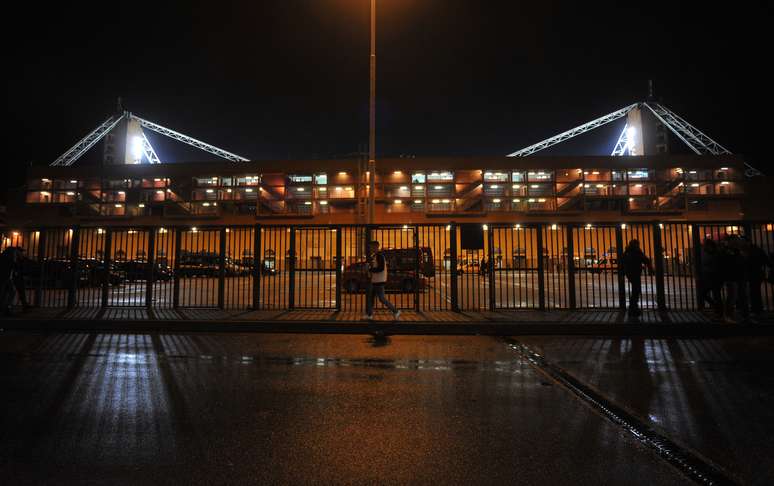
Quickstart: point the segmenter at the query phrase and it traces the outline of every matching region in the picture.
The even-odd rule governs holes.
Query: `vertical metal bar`
[[[148,273],[146,279],[146,300],[145,305],[148,309],[152,307],[153,295],[153,290],[155,282],[156,265],[155,254],[156,228],[154,227],[147,230],[148,232],[148,244],[147,255]]]
[[[450,264],[451,280],[450,284],[451,292],[451,307],[454,312],[460,312],[458,296],[458,256],[457,252],[458,244],[457,225],[453,221],[450,226]]]
[[[174,274],[173,291],[173,308],[175,309],[179,308],[180,300],[179,296],[180,286],[180,266],[181,238],[182,232],[180,228],[175,228],[173,232],[168,232],[167,235],[174,235],[175,240],[174,243],[174,269],[173,276]]]
[[[419,310],[419,302],[420,282],[421,278],[420,273],[420,260],[423,256],[419,246],[419,226],[415,225],[413,228],[413,243],[415,254],[415,264],[414,273],[415,277],[414,290],[414,310],[418,312]]]
[[[80,234],[80,227],[74,227],[70,240],[70,266],[72,275],[70,277],[68,286],[67,301],[67,306],[70,310],[76,306],[77,291],[79,280],[79,273],[78,250]]]
[[[543,248],[543,225],[538,225],[536,233],[537,240],[536,242],[538,273],[538,291],[539,309],[544,311],[546,306],[545,291],[545,276]]]
[[[291,225],[290,230],[289,252],[288,267],[289,282],[288,287],[288,303],[287,301],[288,310],[292,310],[294,308],[295,300],[295,284],[296,240],[296,234],[295,227]]]
[[[37,308],[42,306],[43,287],[44,273],[43,269],[44,265],[44,258],[46,243],[47,233],[45,229],[40,229],[37,244],[38,284],[34,291],[34,303]]]
[[[340,312],[342,308],[341,298],[342,296],[342,265],[343,261],[342,256],[342,227],[340,226],[336,228],[336,237],[335,246],[336,244],[334,263],[335,261],[335,289],[336,311]]]
[[[623,235],[620,225],[615,227],[616,247],[616,258],[617,260],[616,269],[618,280],[618,288],[619,308],[624,309],[626,308],[626,284],[624,276],[622,264],[623,252]]]
[[[699,226],[696,223],[691,226],[691,236],[694,256],[693,261],[694,288],[698,290],[695,294],[696,305],[699,310],[703,308],[703,302],[701,296],[701,289],[702,282],[700,281],[701,267],[701,239]]]
[[[107,307],[110,288],[110,270],[111,262],[112,240],[113,232],[109,227],[106,231],[105,236],[103,252],[103,270],[101,292],[101,307]]]
[[[263,265],[261,247],[261,228],[260,224],[254,225],[253,246],[253,262],[252,273],[253,285],[252,298],[253,302],[252,309],[256,310],[261,308],[260,304],[261,292],[261,273],[263,269]]]
[[[653,250],[655,263],[657,304],[658,310],[666,310],[665,284],[664,281],[664,255],[661,229],[658,223],[653,223],[652,227],[653,241]]]
[[[495,288],[494,267],[495,269],[494,260],[494,239],[493,228],[490,227],[487,233],[487,244],[489,256],[487,263],[488,267],[489,296],[489,310],[495,310]]]
[[[225,291],[225,276],[226,270],[225,266],[226,246],[226,228],[221,228],[219,236],[219,264],[217,296],[218,301],[217,305],[219,309],[224,309]]]
[[[566,225],[566,235],[567,280],[568,290],[569,308],[574,310],[577,306],[575,291],[575,274],[574,251],[574,244],[573,240],[574,236],[574,225]]]

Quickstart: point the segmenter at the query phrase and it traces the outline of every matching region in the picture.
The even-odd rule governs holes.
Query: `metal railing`
[[[18,246],[24,250],[23,271],[27,301],[35,306],[82,308],[140,307],[159,309],[204,308],[271,310],[312,309],[364,312],[368,277],[365,267],[366,242],[380,240],[388,265],[387,297],[399,308],[420,311],[476,311],[506,309],[624,309],[631,289],[618,265],[626,243],[635,237],[653,262],[654,273],[643,275],[641,306],[646,309],[693,310],[704,307],[700,293],[701,241],[705,238],[719,239],[728,234],[744,234],[771,257],[774,253],[774,224],[757,222],[703,223],[650,222],[609,224],[495,223],[486,224],[344,225],[271,225],[184,227],[38,228],[9,232],[1,247]],[[774,310],[774,286],[765,280],[760,286],[765,310]]]

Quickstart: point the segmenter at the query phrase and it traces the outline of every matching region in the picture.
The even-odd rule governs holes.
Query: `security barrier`
[[[706,238],[719,240],[730,234],[743,234],[771,258],[774,253],[774,224],[753,222],[707,223],[650,222],[646,223],[588,224],[518,223],[509,224],[335,225],[263,225],[226,227],[44,228],[7,232],[1,247],[18,246],[25,252],[22,267],[27,302],[37,306],[83,308],[141,307],[154,309],[205,308],[272,310],[314,309],[364,313],[369,278],[365,256],[368,241],[379,241],[389,267],[386,295],[398,308],[425,312],[530,309],[624,309],[632,289],[618,264],[628,243],[637,238],[644,253],[651,258],[653,271],[643,273],[641,306],[646,309],[694,310],[707,306],[702,300],[702,243]],[[774,286],[765,279],[760,286],[764,310],[774,310]]]

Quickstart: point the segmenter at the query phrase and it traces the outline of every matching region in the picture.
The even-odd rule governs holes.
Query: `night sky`
[[[657,94],[666,105],[736,153],[745,154],[753,165],[765,170],[770,162],[762,156],[768,128],[758,122],[763,111],[769,109],[770,78],[762,73],[770,59],[769,38],[771,14],[762,2],[727,2],[717,11],[705,1],[700,7],[632,1],[620,2],[616,8],[575,1],[378,0],[377,150],[380,155],[503,155],[646,97],[647,79],[655,79]],[[368,0],[277,0],[242,2],[105,2],[85,8],[77,2],[27,3],[5,12],[6,22],[19,28],[6,34],[8,119],[4,186],[19,186],[27,164],[48,164],[111,114],[117,97],[122,95],[125,107],[143,117],[252,159],[337,157],[352,153],[368,142]],[[545,154],[606,154],[610,151],[620,128],[617,124]],[[183,149],[150,136],[161,158],[169,161],[210,160],[215,156]]]

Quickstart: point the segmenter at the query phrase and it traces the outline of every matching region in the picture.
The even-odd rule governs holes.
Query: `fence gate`
[[[146,230],[127,229],[129,230],[111,230],[110,241],[110,265],[105,270],[103,285],[108,287],[107,306],[133,307],[146,306],[147,288],[148,281],[151,277],[151,268],[148,257],[150,231]]]
[[[175,294],[177,301],[176,307],[195,308],[214,308],[218,306],[223,294],[219,284],[219,276],[224,264],[221,259],[220,236],[221,231],[216,229],[192,229],[179,230],[178,237],[174,272],[176,277],[175,284],[177,288]]]
[[[295,260],[293,286],[294,308],[305,309],[337,309],[336,291],[337,277],[336,264],[338,260],[337,242],[338,230],[325,227],[297,227],[292,234],[295,240],[293,244],[294,250],[293,256]]]
[[[419,294],[420,300],[420,309],[428,311],[445,311],[452,310],[452,272],[453,274],[451,246],[454,242],[451,225],[421,225],[417,227],[420,265],[419,274],[423,284]]]
[[[538,228],[517,224],[492,227],[493,237],[493,252],[495,259],[492,266],[494,271],[494,309],[513,309],[540,308],[540,291],[545,284],[541,280],[541,273],[538,266],[545,259],[539,258],[538,240],[539,234]]]
[[[457,254],[458,266],[457,273],[458,301],[460,310],[476,311],[490,309],[490,285],[488,273],[488,261],[489,253],[488,237],[489,233],[487,225],[465,224],[456,227]],[[476,227],[482,227],[483,233],[481,241]]]
[[[225,236],[224,281],[224,296],[223,301],[225,309],[248,309],[253,307],[253,281],[255,261],[254,251],[255,229],[250,227],[234,227],[226,228],[221,236]]]
[[[254,304],[254,308],[269,310],[282,310],[290,308],[292,301],[289,297],[291,268],[292,261],[290,257],[291,253],[291,228],[282,226],[260,227],[258,239],[260,239],[258,258],[260,262],[258,302]]]
[[[574,289],[574,299],[577,308],[618,308],[620,304],[620,287],[618,268],[621,247],[616,226],[594,226],[588,225],[571,227],[567,244],[572,260],[570,264],[570,284]]]

